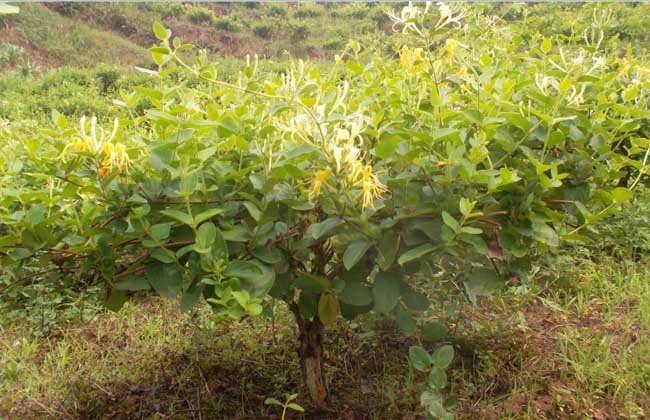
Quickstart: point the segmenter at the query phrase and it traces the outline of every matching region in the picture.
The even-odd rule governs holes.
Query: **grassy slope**
[[[223,57],[244,57],[248,54],[284,59],[286,53],[294,57],[328,58],[339,52],[350,38],[360,39],[365,45],[385,38],[384,34],[390,31],[390,22],[382,9],[396,6],[358,3],[348,4],[313,4],[254,3],[242,4],[212,3],[207,4],[131,3],[50,3],[46,5],[23,4],[20,15],[1,18],[0,23],[0,40],[25,47],[27,56],[39,65],[58,66],[65,64],[79,66],[93,66],[99,63],[139,65],[149,61],[149,54],[144,50],[155,42],[151,29],[152,23],[158,19],[185,41]],[[471,4],[473,10],[484,9],[507,20],[520,19],[526,14],[535,18],[529,23],[547,35],[580,34],[593,23],[593,11],[605,10],[603,5],[568,4],[542,4],[523,8],[519,5],[500,4],[496,5]],[[613,10],[606,36],[618,36],[638,50],[645,48],[650,44],[650,36],[646,29],[650,22],[650,4],[611,4],[606,7]],[[198,8],[205,8],[213,20],[191,23],[189,15]],[[262,26],[266,28],[266,32],[259,32]]]
[[[284,57],[286,52],[295,57],[323,58],[332,56],[341,49],[350,38],[366,37],[370,39],[381,37],[382,27],[372,16],[380,15],[387,21],[377,5],[315,5],[258,4],[253,7],[239,4],[206,4],[197,6],[208,8],[215,18],[212,22],[190,23],[187,14],[194,6],[186,5],[174,14],[170,14],[169,4],[81,3],[55,3],[51,4],[23,4],[18,15],[6,16],[0,19],[0,40],[24,47],[26,58],[41,66],[52,67],[65,65],[89,67],[102,63],[117,65],[141,65],[151,62],[146,49],[156,42],[151,29],[153,21],[160,20],[185,41],[223,57],[244,57],[248,54],[277,58]],[[255,33],[259,25],[266,25],[269,32],[263,36]],[[233,22],[233,29],[223,28],[218,22]],[[301,14],[306,8],[311,13],[306,16]]]
[[[87,25],[63,16],[38,4],[21,4],[20,14],[3,17],[0,23],[0,40],[22,46],[25,50],[27,55],[35,64],[48,67],[66,65],[88,67],[103,63],[110,63],[115,65],[134,64],[145,65],[150,61],[148,51],[121,37],[111,33],[95,29]]]

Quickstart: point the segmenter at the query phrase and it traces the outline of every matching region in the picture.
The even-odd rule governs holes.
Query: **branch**
[[[62,271],[71,271],[71,269],[69,268],[58,267],[51,269],[45,270],[20,278],[5,286],[0,289],[0,294],[1,294],[12,287],[19,284],[39,276],[53,272]]]
[[[84,187],[83,185],[71,180],[68,178],[63,176],[55,175],[56,178],[69,183],[78,187],[82,188]]]

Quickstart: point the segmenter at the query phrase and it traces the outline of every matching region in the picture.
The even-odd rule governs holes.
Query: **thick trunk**
[[[319,319],[306,322],[304,330],[300,334],[300,345],[299,352],[304,380],[310,396],[311,400],[315,407],[324,407],[328,394],[326,378],[323,363],[323,327]]]
[[[324,407],[328,396],[328,390],[323,361],[323,350],[324,328],[317,315],[312,321],[303,319],[295,303],[290,303],[290,308],[293,313],[299,329],[299,345],[298,352],[300,359],[304,382],[306,386],[313,405],[318,408]]]

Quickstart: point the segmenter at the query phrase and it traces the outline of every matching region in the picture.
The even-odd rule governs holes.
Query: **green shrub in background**
[[[231,15],[227,15],[229,16],[225,16],[218,18],[217,17],[213,23],[215,28],[226,32],[236,33],[241,31],[242,27],[241,23],[237,19],[237,18]]]
[[[285,17],[288,13],[288,8],[286,4],[278,3],[280,4],[270,4],[268,7],[268,14],[272,16],[279,17]]]
[[[13,66],[22,56],[25,50],[20,46],[9,43],[2,43],[0,46],[0,68]]]
[[[324,10],[322,6],[318,4],[304,3],[298,3],[296,8],[293,13],[293,17],[301,19],[308,18],[313,18],[321,16],[323,14]]]
[[[270,39],[275,31],[276,25],[275,23],[267,20],[253,24],[253,33],[257,36],[264,39]]]
[[[323,45],[323,48],[327,50],[333,51],[342,50],[346,43],[343,39],[336,37],[326,41]]]
[[[205,24],[214,23],[217,19],[213,11],[207,8],[203,7],[195,6],[191,6],[186,11],[186,16],[188,21],[195,24]]]
[[[342,16],[345,16],[354,19],[361,20],[367,18],[370,10],[367,4],[359,3],[352,3],[347,7],[342,9],[341,12]]]
[[[118,68],[106,65],[101,65],[93,70],[93,76],[95,80],[100,94],[105,95],[115,89],[118,81],[122,75],[123,72],[124,71]]]
[[[376,25],[382,27],[387,25],[390,21],[390,20],[386,13],[382,8],[384,6],[376,6],[369,9],[367,14],[367,18],[371,19]]]
[[[150,3],[151,7],[157,12],[159,13],[162,19],[167,19],[175,17],[178,17],[182,15],[184,11],[184,6],[180,3]]]
[[[292,19],[284,23],[285,29],[289,34],[290,41],[301,41],[305,40],[309,37],[310,33],[310,26],[306,22],[296,19]]]

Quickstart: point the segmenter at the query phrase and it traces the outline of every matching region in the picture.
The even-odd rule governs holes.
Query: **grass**
[[[301,384],[299,367],[294,349],[295,331],[287,311],[278,304],[274,321],[262,318],[215,326],[204,307],[192,316],[180,314],[176,303],[144,295],[117,314],[99,311],[89,322],[68,324],[42,338],[35,338],[19,324],[6,327],[0,339],[0,412],[11,418],[199,418],[199,413],[209,418],[279,418],[279,409],[262,403],[268,396],[283,400],[283,393],[299,393],[298,402],[308,410],[304,417],[294,414],[292,418],[313,418]],[[521,284],[476,307],[464,307],[462,320],[453,326],[451,340],[457,350],[449,392],[459,399],[458,417],[520,419],[563,418],[575,419],[644,418],[650,410],[650,270],[644,262],[619,261],[601,254],[596,258],[555,258],[552,273],[539,282]],[[379,318],[368,318],[347,326],[342,324],[328,334],[327,364],[332,396],[325,418],[415,418],[419,415],[417,399],[426,379],[409,368],[405,356],[408,346],[418,340],[399,337],[393,324]]]
[[[114,65],[123,65],[132,64],[145,66],[151,63],[150,55],[146,49],[110,32],[102,31],[80,22],[65,17],[39,4],[22,4],[19,14],[3,17],[0,23],[0,39],[21,46],[25,49],[25,56],[40,66],[57,67],[65,64],[73,66],[90,67],[102,63],[110,63]]]

